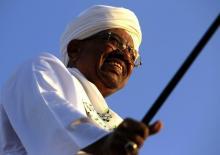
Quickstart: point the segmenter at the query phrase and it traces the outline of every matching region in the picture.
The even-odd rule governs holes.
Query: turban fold
[[[65,65],[67,65],[69,60],[67,52],[67,47],[70,41],[74,39],[79,39],[79,40],[87,38],[99,32],[107,29],[116,28],[121,28],[125,30],[132,38],[134,43],[134,48],[138,51],[142,38],[141,28],[140,27],[138,19],[134,13],[130,10],[125,8],[102,5],[94,5],[81,13],[81,14],[66,27],[66,29],[61,38],[61,48],[62,60]]]

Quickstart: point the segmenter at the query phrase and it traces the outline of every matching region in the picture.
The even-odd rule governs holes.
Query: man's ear
[[[69,59],[68,66],[69,67],[74,67],[75,65],[75,63],[78,59],[80,55],[80,40],[75,39],[71,41],[70,41],[67,47],[67,51]]]

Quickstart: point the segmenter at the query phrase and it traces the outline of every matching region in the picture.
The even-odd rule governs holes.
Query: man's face
[[[70,62],[75,60],[74,67],[78,68],[80,71],[88,80],[96,85],[102,94],[103,96],[107,96],[115,92],[123,87],[127,82],[132,72],[134,66],[133,64],[133,60],[135,56],[129,52],[129,48],[122,48],[122,42],[125,45],[129,45],[129,47],[133,47],[133,42],[131,37],[125,30],[121,29],[109,29],[98,33],[98,34],[88,38],[89,39],[80,40],[78,46],[77,58],[78,59],[74,60],[70,58]],[[68,51],[69,54],[72,51]]]

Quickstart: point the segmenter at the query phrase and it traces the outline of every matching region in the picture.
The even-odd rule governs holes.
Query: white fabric
[[[84,102],[85,108],[87,112],[88,114],[89,112],[89,116],[94,122],[95,123],[105,129],[110,131],[116,127],[122,122],[122,120],[120,116],[119,116],[109,108],[105,100],[100,92],[94,84],[90,82],[75,68],[68,68],[68,69],[81,83],[84,89],[90,100],[90,103]],[[103,116],[108,115],[111,117],[108,120],[108,121],[103,120],[102,117],[99,117],[103,115]],[[99,115],[97,114],[101,114]],[[105,116],[107,117],[109,116]]]
[[[138,19],[134,13],[130,10],[125,8],[102,5],[94,5],[83,12],[74,20],[67,27],[61,38],[61,48],[62,60],[66,66],[68,62],[67,46],[70,41],[74,39],[84,39],[103,30],[109,29],[112,28],[121,28],[127,31],[130,36],[132,37],[134,44],[134,48],[138,51],[142,38],[141,28],[140,27]]]
[[[26,63],[17,70],[4,86],[1,92],[0,109],[0,155],[72,155],[77,153],[81,149],[92,143],[109,133],[109,132],[91,121],[87,116],[83,102],[91,103],[80,82],[76,77],[72,76],[60,60],[49,54],[44,54]]]

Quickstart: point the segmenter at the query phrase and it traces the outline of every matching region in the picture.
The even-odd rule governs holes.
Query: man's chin
[[[103,84],[103,85],[109,89],[120,89],[121,81],[117,74],[108,72],[107,75],[105,72],[103,75],[103,73],[99,76],[100,80]]]

